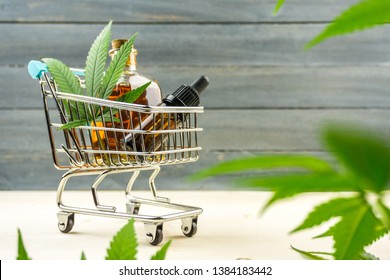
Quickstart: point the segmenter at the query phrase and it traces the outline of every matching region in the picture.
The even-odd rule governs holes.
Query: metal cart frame
[[[159,244],[163,239],[163,222],[175,220],[181,220],[182,224],[181,228],[184,235],[191,238],[197,231],[197,219],[203,210],[197,207],[172,203],[169,198],[158,196],[154,181],[160,170],[159,166],[194,162],[198,159],[201,148],[198,144],[198,132],[203,130],[197,126],[197,115],[203,112],[203,107],[168,107],[148,106],[105,100],[82,95],[60,92],[50,74],[46,65],[38,61],[31,61],[28,68],[31,76],[39,81],[54,166],[60,170],[66,170],[59,183],[57,191],[57,204],[60,210],[58,214],[58,227],[61,232],[66,233],[71,231],[74,225],[74,214],[81,214],[126,219],[133,219],[144,223],[148,242],[153,245]],[[126,212],[117,211],[117,207],[100,204],[98,194],[98,186],[109,174],[132,173],[125,189]],[[88,175],[98,175],[91,186],[95,208],[84,208],[68,205],[62,202],[68,179]],[[152,172],[149,178],[149,185],[153,198],[149,199],[133,196],[131,193],[133,185],[141,171],[147,171]],[[144,215],[139,212],[142,205],[148,205],[172,209],[173,212],[168,214]],[[130,120],[125,121],[125,116],[137,116],[139,121],[148,118],[153,120],[153,129],[143,130],[142,122],[134,123]],[[130,133],[133,140],[139,142],[130,148],[122,141]],[[72,69],[83,87],[83,70],[77,69]],[[66,126],[80,118],[86,120],[84,124],[71,128]],[[53,104],[58,109],[53,111]]]

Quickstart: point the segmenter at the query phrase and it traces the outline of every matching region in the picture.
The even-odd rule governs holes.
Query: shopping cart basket
[[[39,81],[54,165],[58,169],[67,171],[60,180],[57,192],[57,203],[60,210],[57,215],[59,230],[64,233],[71,231],[74,225],[74,214],[82,214],[127,219],[132,219],[145,223],[146,237],[150,244],[157,245],[163,240],[163,222],[181,219],[181,228],[184,235],[190,237],[196,233],[198,215],[202,214],[202,208],[172,203],[169,198],[158,196],[154,181],[162,165],[187,163],[196,161],[201,148],[198,144],[197,133],[203,130],[197,127],[197,115],[203,112],[203,107],[170,107],[148,106],[112,101],[81,95],[60,92],[51,76],[46,65],[38,61],[31,61],[28,68],[30,75]],[[97,190],[100,183],[110,174],[127,173],[132,173],[125,189],[125,211],[118,211],[117,207],[100,204]],[[91,186],[94,208],[83,208],[64,204],[62,198],[67,183],[70,178],[87,175],[98,175]],[[149,186],[153,196],[151,200],[131,195],[132,187],[141,171],[150,171]],[[170,213],[153,215],[140,213],[140,205],[151,205],[158,210],[162,208],[170,208]],[[141,120],[147,118],[153,121],[152,129],[144,130],[140,124],[132,123],[133,118]],[[83,70],[71,69],[83,85]],[[123,141],[129,134],[131,141],[137,141],[131,148]],[[70,128],[70,123],[80,121],[79,126]],[[130,117],[125,121],[124,116]]]

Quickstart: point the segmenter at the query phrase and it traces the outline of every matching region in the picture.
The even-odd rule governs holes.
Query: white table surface
[[[160,195],[170,197],[172,202],[202,207],[204,211],[199,217],[197,234],[191,238],[184,237],[181,232],[181,221],[164,222],[164,243],[168,240],[173,240],[166,259],[175,260],[234,260],[240,258],[278,260],[302,259],[300,255],[290,249],[290,244],[303,250],[332,251],[332,242],[331,238],[312,239],[312,237],[324,231],[322,227],[289,235],[288,232],[298,225],[313,206],[336,195],[314,193],[301,195],[296,198],[277,203],[264,214],[259,216],[259,211],[271,194],[267,192],[243,191],[160,191]],[[69,234],[63,234],[57,228],[56,191],[0,191],[0,259],[15,259],[17,252],[17,228],[21,229],[28,253],[34,260],[78,260],[83,250],[88,260],[103,260],[111,238],[126,222],[125,220],[83,215],[76,215],[74,228]],[[148,260],[160,246],[152,246],[146,241],[143,223],[135,223],[139,243],[138,260]],[[68,191],[64,197],[64,202],[71,205],[88,206],[93,202],[89,191]],[[382,259],[390,259],[390,239],[387,235],[367,249]],[[119,191],[103,191],[99,192],[101,203],[108,204],[124,205],[124,193]],[[145,191],[135,191],[135,195],[144,196],[150,195]]]

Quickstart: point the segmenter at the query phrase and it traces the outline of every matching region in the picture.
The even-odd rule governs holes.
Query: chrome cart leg
[[[155,224],[145,223],[145,229],[147,241],[152,245],[157,245],[161,243],[163,239],[163,224]]]
[[[141,204],[146,202],[146,204],[148,200],[147,200],[131,195],[131,191],[134,184],[136,180],[140,173],[140,170],[136,170],[133,174],[129,181],[125,192],[127,200],[126,205],[127,213],[138,215]],[[153,170],[153,173],[150,175],[149,180],[149,186],[155,201],[165,203],[169,203],[170,199],[165,197],[161,197],[157,195],[157,191],[156,189],[155,182],[154,181],[160,170],[160,166],[153,166],[155,167],[142,169],[143,170]]]
[[[126,209],[127,213],[137,215],[139,212],[139,208],[140,210],[141,203],[137,202],[137,198],[133,196],[130,194],[135,181],[141,172],[138,170],[135,171],[134,171],[127,185],[125,192],[127,200],[126,205]]]
[[[134,184],[134,183],[139,175],[141,171],[137,170],[133,172],[133,174],[128,183],[125,191],[126,196],[131,197],[130,193]]]
[[[170,199],[165,197],[161,197],[157,195],[157,192],[154,180],[160,171],[160,167],[158,166],[156,166],[154,171],[151,175],[149,179],[149,183],[150,189],[153,195],[154,199],[158,201],[163,202],[169,203],[170,201]]]
[[[103,172],[96,178],[91,187],[92,194],[96,208],[99,210],[103,211],[114,212],[116,211],[116,207],[112,206],[108,206],[100,204],[99,201],[97,193],[97,188],[98,186],[105,178],[109,174],[111,170],[107,170]]]
[[[57,204],[59,208],[65,207],[62,201],[62,197],[65,187],[65,186],[67,182],[71,177],[76,176],[76,175],[73,171],[69,171],[64,174],[61,179],[57,190]]]
[[[126,209],[127,213],[137,215],[139,214],[139,210],[141,205],[141,203],[129,200],[129,201],[126,202]]]

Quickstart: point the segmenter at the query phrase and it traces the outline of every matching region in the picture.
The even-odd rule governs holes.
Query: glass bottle
[[[174,92],[165,97],[162,102],[157,105],[162,107],[167,106],[175,106],[184,107],[199,106],[199,95],[209,86],[209,81],[206,76],[202,76],[190,85],[182,85]],[[125,140],[128,150],[151,153],[163,150],[162,146],[163,146],[168,137],[168,133],[155,133],[143,134],[131,133],[126,136]],[[188,116],[182,113],[174,114],[161,113],[154,115],[150,115],[139,124],[140,125],[134,129],[148,131],[156,131],[160,130],[162,131],[168,129],[175,130],[181,127],[186,120]],[[146,157],[145,160],[161,160],[163,157],[152,157],[150,158]]]
[[[135,104],[155,106],[162,102],[162,96],[160,87],[157,83],[137,72],[136,66],[137,66],[136,58],[138,51],[133,47],[128,59],[125,67],[117,83],[108,99],[114,101],[128,92],[141,86],[149,82],[152,82],[134,103]],[[101,131],[98,133],[92,133],[92,144],[94,148],[100,147],[102,149],[117,151],[124,151],[125,147],[124,143],[125,133],[121,132],[105,131],[107,132]],[[133,112],[121,110],[120,113],[116,113],[114,117],[122,120],[122,124],[119,122],[105,122],[104,126],[107,127],[125,129],[130,129],[139,125],[141,121],[148,116],[145,114],[140,114]],[[114,164],[121,163],[128,163],[134,161],[134,157],[127,156],[123,154],[96,154],[96,160],[99,165],[104,162],[109,165],[111,160]],[[112,41],[112,48],[109,52],[110,57],[113,58],[119,49],[127,40],[125,39],[117,39]],[[96,126],[104,125],[101,123]]]

